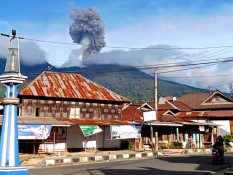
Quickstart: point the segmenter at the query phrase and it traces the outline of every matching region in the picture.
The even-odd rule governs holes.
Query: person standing
[[[195,144],[194,144],[192,136],[190,136],[188,140],[189,142],[190,149],[194,149],[195,148]]]

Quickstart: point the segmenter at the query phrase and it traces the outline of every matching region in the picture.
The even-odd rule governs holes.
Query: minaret
[[[12,29],[12,36],[3,34],[1,35],[11,37],[8,50],[8,54],[6,62],[5,70],[4,74],[0,76],[0,81],[4,86],[6,88],[5,97],[3,100],[4,110],[2,124],[1,136],[0,143],[0,175],[28,175],[28,171],[25,167],[21,167],[21,162],[19,158],[18,134],[18,119],[17,108],[19,103],[19,99],[17,98],[18,94],[18,88],[24,81],[27,77],[21,75],[20,70],[19,47],[19,37],[16,37],[16,31]]]

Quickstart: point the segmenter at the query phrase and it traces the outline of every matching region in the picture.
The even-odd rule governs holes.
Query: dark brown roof
[[[176,109],[176,108],[167,102],[163,103],[165,104],[158,104],[158,108],[159,112],[161,110],[169,110]],[[154,108],[155,103],[156,102],[153,101],[149,102],[149,105]]]
[[[191,109],[191,108],[182,102],[180,101],[174,100],[176,101],[168,101],[171,103],[175,106],[181,111],[190,111]]]
[[[212,93],[194,93],[186,94],[179,98],[177,99],[193,109],[194,110],[199,110],[216,109],[222,109],[233,108],[233,101],[229,98],[227,97],[219,91],[216,91]],[[225,100],[226,101],[217,101],[213,102],[212,100],[211,102],[209,101],[212,97],[216,97],[214,96],[218,96]]]
[[[183,122],[187,120],[184,120],[184,119],[177,116],[165,115],[163,115],[161,116],[159,121],[162,122]]]
[[[32,96],[47,97],[58,98],[81,99],[111,101],[125,102],[129,102],[131,101],[126,98],[121,96],[101,86],[78,74],[66,73],[55,72],[45,71],[36,78],[26,86],[21,89],[20,90],[19,95],[26,96]]]
[[[213,94],[207,93],[188,93],[190,94],[186,94],[178,98],[177,101],[180,101],[185,104],[191,108],[193,108],[193,109],[200,105],[201,104],[208,98]]]

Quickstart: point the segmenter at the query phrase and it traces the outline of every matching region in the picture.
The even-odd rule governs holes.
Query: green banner
[[[84,137],[95,134],[103,131],[102,130],[98,125],[79,125],[82,132],[84,136]]]

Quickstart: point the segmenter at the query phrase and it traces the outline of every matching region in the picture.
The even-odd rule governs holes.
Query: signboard
[[[141,125],[111,125],[110,128],[111,135],[111,139],[125,139],[136,138],[140,138],[141,134]]]
[[[103,131],[102,130],[98,125],[79,125],[82,132],[84,136],[84,137],[95,134]]]
[[[156,113],[156,111],[149,111],[147,112],[143,112],[143,118],[144,122],[149,121],[153,121],[157,120]]]
[[[46,140],[46,142],[54,142],[54,141],[58,143],[59,142],[64,143],[62,142],[66,142],[66,131],[64,127],[62,126],[53,126],[51,130],[50,135]]]
[[[49,137],[52,126],[50,125],[36,125],[24,124],[26,125],[19,124],[18,127],[18,139],[47,139]]]

